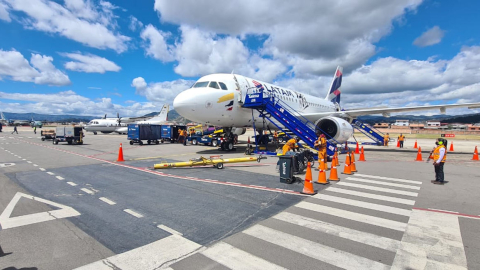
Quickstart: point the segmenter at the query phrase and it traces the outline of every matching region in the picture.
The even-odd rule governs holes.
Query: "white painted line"
[[[38,168],[42,171],[45,171],[47,169],[42,168]]]
[[[99,199],[110,205],[114,205],[117,204],[113,201],[104,197],[100,197]]]
[[[467,269],[467,262],[461,233],[460,229],[458,216],[449,214],[429,211],[423,211],[414,209],[410,218],[408,227],[404,234],[401,242],[402,248],[398,250],[391,268],[397,270],[404,269]]]
[[[26,162],[31,164],[33,162],[30,161],[28,161]]]
[[[248,253],[240,249],[234,247],[224,242],[220,242],[202,252],[202,254],[211,259],[231,269],[236,270],[253,269],[251,270],[259,269],[257,270],[280,269],[286,269],[258,257]]]
[[[52,172],[45,172],[50,175],[56,175]]]
[[[172,235],[152,243],[105,259],[77,268],[75,270],[104,270],[121,269],[125,270],[146,269],[164,269],[178,261],[200,250],[202,246],[189,240],[177,235]]]
[[[86,188],[82,188],[81,190],[86,193],[92,195],[94,194],[94,192]]]
[[[250,185],[251,186],[263,188],[266,188],[266,186]]]
[[[64,180],[66,179],[60,176],[56,176],[57,179],[60,180]]]
[[[339,193],[352,195],[362,197],[380,200],[392,202],[409,205],[414,205],[416,201],[412,200],[404,199],[393,197],[374,194],[363,192],[355,191],[344,189],[333,187],[329,187],[326,191],[336,192]]]
[[[72,186],[77,186],[77,184],[73,182],[68,182],[66,183]]]
[[[157,226],[158,228],[166,231],[172,234],[174,234],[182,236],[183,234],[177,231],[166,226],[162,224]]]
[[[347,177],[346,180],[354,181],[359,182],[375,184],[389,186],[402,188],[409,189],[420,190],[420,187],[418,186],[406,185],[402,184],[398,184],[389,182],[379,181],[366,179],[353,177]]]
[[[459,212],[445,210],[430,208],[427,209],[433,210],[447,212],[454,213],[458,214]]]
[[[377,204],[349,199],[323,194],[318,194],[312,197],[314,197],[314,198],[327,201],[334,202],[342,204],[350,205],[367,209],[375,210],[383,212],[389,213],[406,216],[409,217],[411,213],[411,210],[409,210],[393,207]]]
[[[226,183],[237,184],[238,184],[240,183],[226,181]]]
[[[37,164],[33,164],[33,166],[38,167],[38,165]]]
[[[396,178],[385,177],[370,175],[361,174],[355,173],[355,176],[371,178],[376,179],[390,180],[395,181],[407,183],[413,184],[417,184],[421,185],[423,183],[420,181],[409,180]]]
[[[358,213],[344,210],[305,202],[301,202],[294,206],[297,207],[317,212],[339,217],[364,223],[374,225],[391,229],[403,232],[408,224],[400,222],[391,220]]]
[[[128,209],[124,209],[123,211],[138,218],[142,218],[144,216],[132,210]]]
[[[337,249],[295,236],[260,225],[256,225],[244,231],[243,233],[263,240],[310,257],[344,269],[390,269],[390,266],[359,256]]]
[[[286,212],[282,212],[273,217],[273,218],[308,228],[321,232],[329,234],[346,239],[376,247],[394,252],[396,252],[400,246],[400,241],[376,235],[369,233],[356,230],[345,227],[340,226],[322,221]]]
[[[377,191],[395,194],[404,195],[408,196],[417,197],[418,195],[418,193],[403,191],[385,188],[376,187],[365,185],[342,182],[340,182],[335,185],[347,186],[350,187],[360,188],[364,189]]]
[[[21,159],[24,161],[26,161],[26,159]]]

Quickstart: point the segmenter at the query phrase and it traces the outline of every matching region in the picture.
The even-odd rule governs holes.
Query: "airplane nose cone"
[[[197,103],[195,100],[195,97],[194,92],[193,94],[191,90],[187,90],[177,95],[173,102],[173,106],[176,112],[180,114],[182,116],[186,118],[191,118],[191,116],[195,114]]]

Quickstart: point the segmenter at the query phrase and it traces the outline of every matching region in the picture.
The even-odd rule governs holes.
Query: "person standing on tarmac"
[[[319,162],[318,170],[320,170],[321,166],[320,164],[323,163],[325,164],[326,155],[327,145],[326,139],[324,134],[320,134],[317,140],[315,141],[314,146],[314,147],[318,149],[318,164]]]
[[[288,152],[298,148],[298,144],[299,138],[297,137],[295,137],[287,141],[287,143],[283,146],[282,151],[283,149],[283,155],[286,155],[287,153]]]
[[[389,138],[389,133],[386,133],[385,137],[384,135],[384,146],[388,146]]]
[[[35,125],[33,130],[34,132],[34,134],[36,134],[36,131],[37,127]]]
[[[12,133],[13,134],[14,133],[18,134],[17,127],[18,126],[14,125],[14,129]]]
[[[183,145],[186,146],[187,139],[188,133],[187,134],[187,129],[186,129],[184,130],[183,131],[183,138],[184,136],[183,141]]]
[[[443,139],[436,139],[438,140],[434,143],[438,146],[434,149],[432,156],[433,154],[433,163],[435,170],[435,177],[436,179],[431,183],[442,185],[444,184],[444,166],[446,159],[446,148],[443,142]]]
[[[405,140],[405,136],[401,133],[399,137],[398,135],[399,147],[402,148],[403,148],[404,140]]]

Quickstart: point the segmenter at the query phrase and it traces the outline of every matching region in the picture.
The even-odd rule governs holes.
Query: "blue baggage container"
[[[161,130],[161,142],[168,141],[172,142],[172,143],[178,140],[179,136],[179,132],[177,132],[181,129],[186,129],[186,126],[172,125],[162,125]]]
[[[128,126],[127,137],[130,141],[131,146],[135,143],[139,143],[137,144],[143,145],[142,139],[143,140],[147,140],[147,144],[153,144],[151,143],[159,144],[159,140],[161,139],[161,125],[147,125],[129,124]]]

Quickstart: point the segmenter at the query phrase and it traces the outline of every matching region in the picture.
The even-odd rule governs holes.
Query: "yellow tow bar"
[[[211,156],[208,158],[203,157],[191,159],[191,160],[186,162],[166,163],[154,164],[154,169],[163,169],[177,167],[184,167],[203,166],[212,165],[219,169],[224,169],[224,163],[231,163],[250,162],[255,161],[260,162],[261,159],[266,159],[267,157],[260,156],[256,157],[232,158],[227,159],[223,159],[220,155],[216,156]]]

